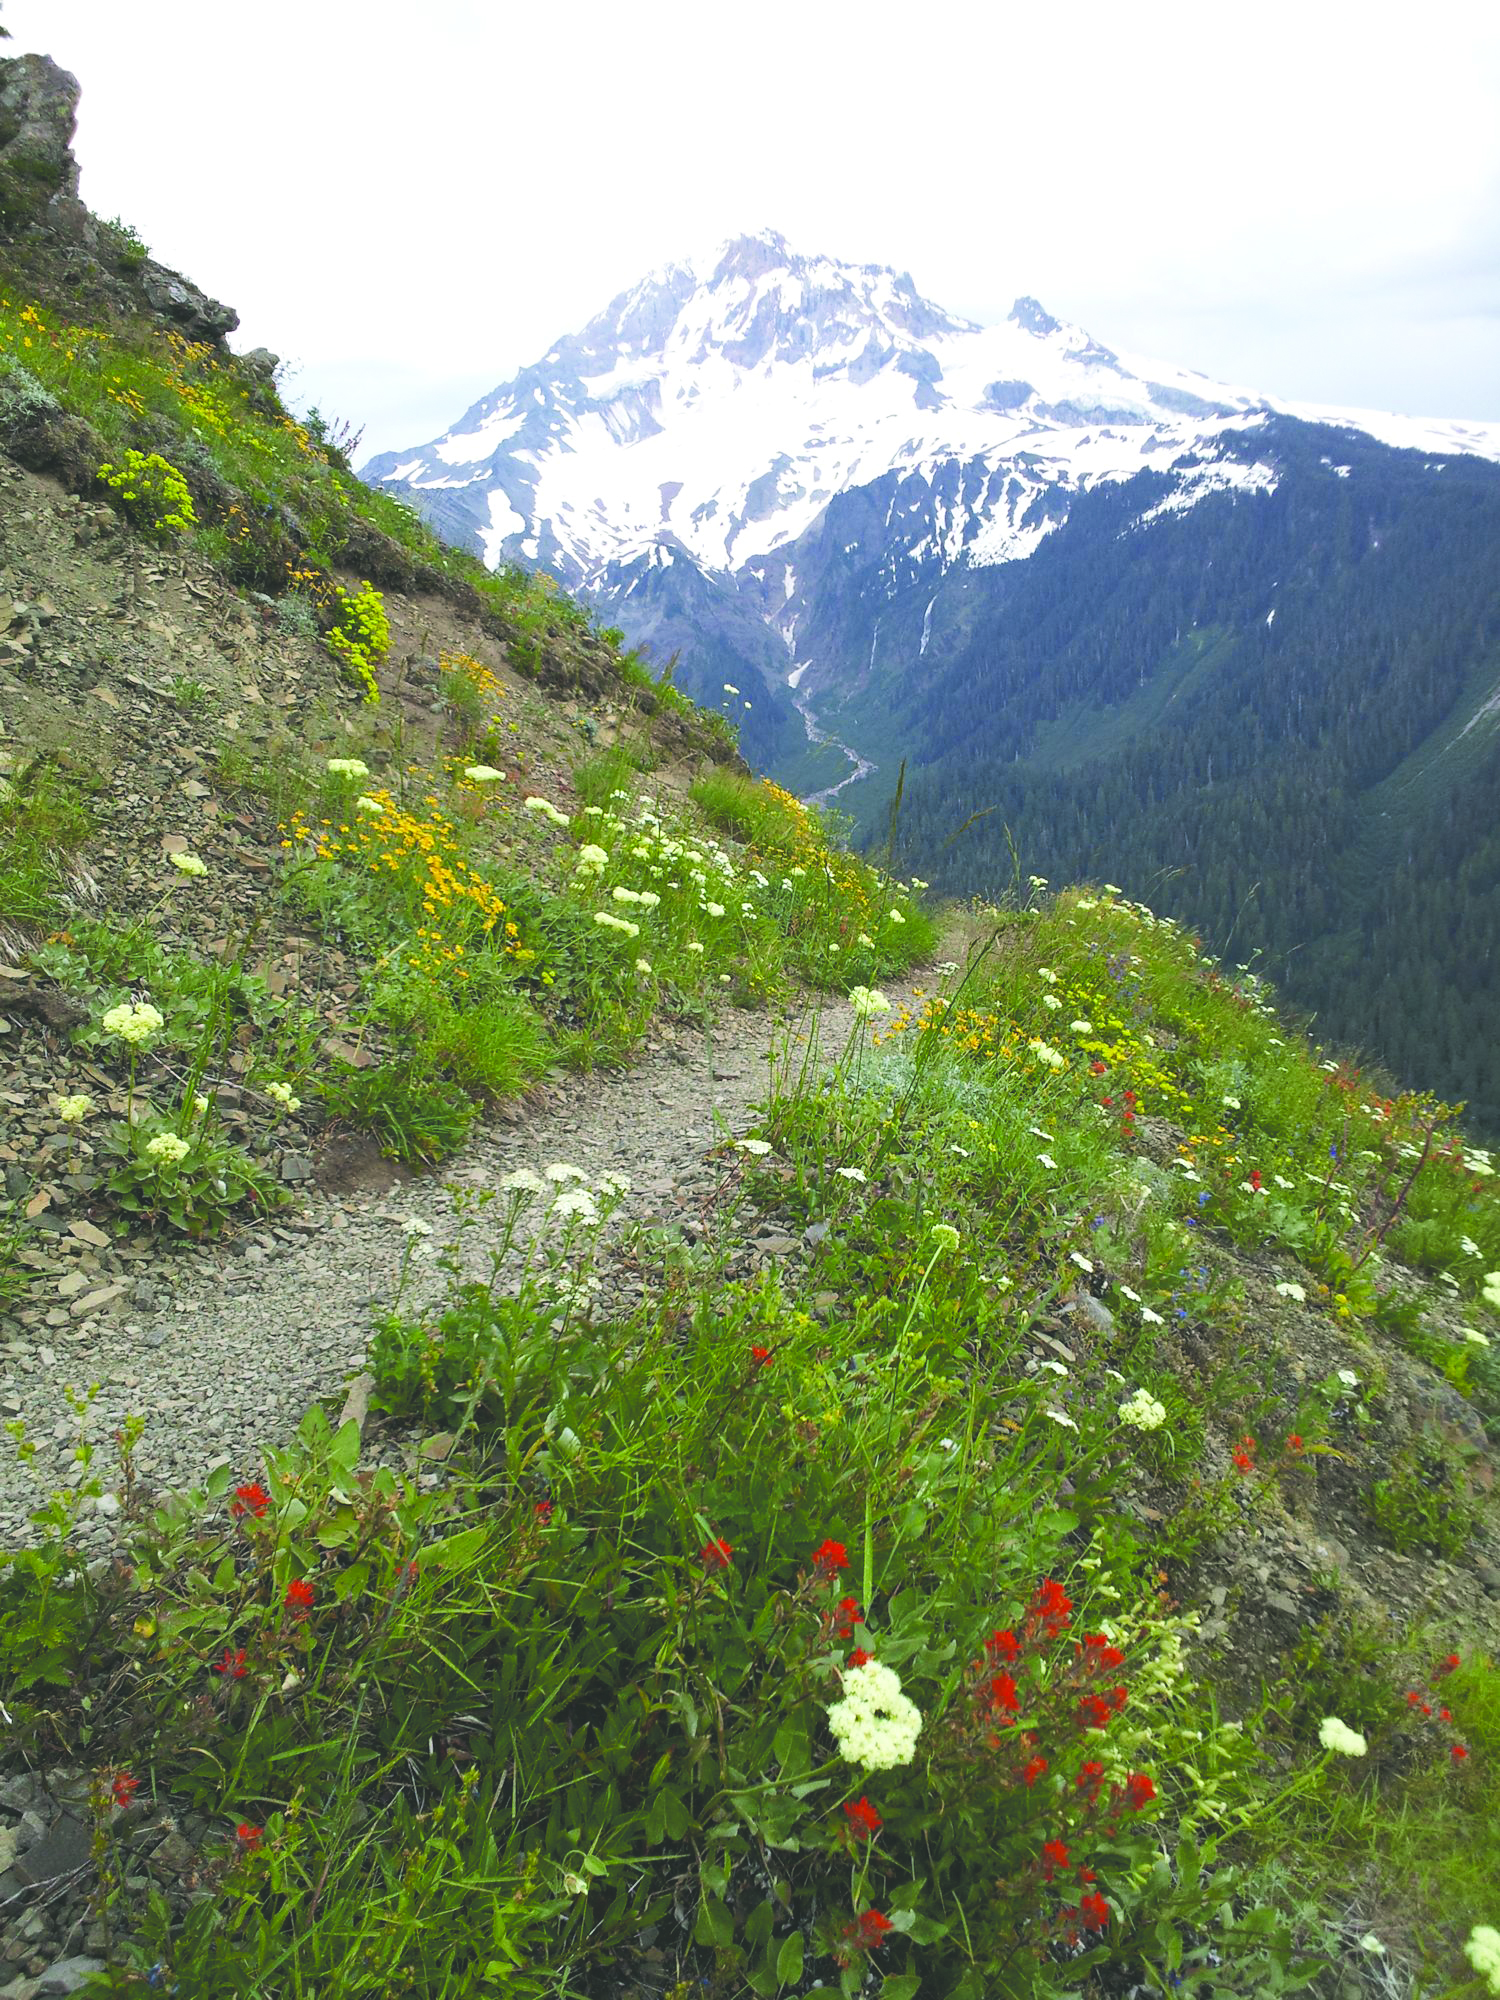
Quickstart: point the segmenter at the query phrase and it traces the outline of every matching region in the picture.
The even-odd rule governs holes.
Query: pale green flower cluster
[[[208,872],[207,864],[197,854],[187,851],[173,853],[169,858],[172,866],[179,872],[188,877],[197,878],[205,876]]]
[[[938,1223],[932,1226],[930,1233],[932,1240],[941,1248],[956,1250],[960,1242],[960,1233],[952,1224]]]
[[[464,768],[463,774],[466,779],[475,784],[484,784],[503,781],[505,774],[502,770],[483,764],[474,764]]]
[[[867,1021],[881,1014],[891,1011],[889,999],[878,989],[856,985],[849,994],[850,1007],[857,1021]]]
[[[179,1165],[191,1149],[189,1142],[171,1133],[162,1133],[148,1141],[144,1149],[146,1156],[160,1167]]]
[[[633,939],[640,935],[640,926],[630,920],[618,917],[607,911],[594,912],[593,920],[596,925],[613,930]]]
[[[125,1002],[109,1010],[102,1016],[101,1027],[107,1033],[135,1046],[145,1043],[164,1026],[164,1016],[148,1002]]]
[[[1500,1270],[1486,1274],[1483,1282],[1482,1295],[1486,1304],[1500,1311]]]
[[[1364,1756],[1368,1748],[1367,1739],[1360,1733],[1350,1728],[1337,1716],[1324,1717],[1319,1726],[1319,1739],[1325,1749],[1347,1756]]]
[[[325,768],[329,775],[354,779],[363,779],[370,775],[370,768],[363,760],[356,758],[331,758],[326,761]]]
[[[1462,1949],[1476,1972],[1487,1980],[1492,1993],[1500,1995],[1500,1930],[1488,1925],[1476,1925]]]
[[[294,1094],[291,1085],[281,1081],[271,1081],[264,1086],[266,1095],[281,1105],[288,1111],[294,1113],[301,1108],[301,1100]]]
[[[891,1769],[911,1762],[922,1723],[921,1711],[902,1693],[900,1679],[892,1669],[874,1661],[843,1670],[844,1698],[828,1708],[828,1721],[844,1760],[868,1770]]]
[[[1118,1406],[1118,1415],[1122,1423],[1143,1431],[1159,1429],[1166,1420],[1166,1407],[1143,1388],[1136,1390],[1130,1398]]]
[[[1046,1066],[1056,1070],[1062,1070],[1066,1065],[1066,1059],[1064,1055],[1041,1038],[1037,1037],[1029,1041],[1028,1046],[1032,1053]]]
[[[69,1124],[81,1123],[93,1108],[93,1099],[86,1094],[80,1094],[59,1096],[56,1100],[57,1115],[62,1122]]]

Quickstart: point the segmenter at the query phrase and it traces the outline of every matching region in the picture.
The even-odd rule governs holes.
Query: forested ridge
[[[1275,492],[1216,496],[1143,523],[1164,483],[1156,474],[1091,493],[1029,560],[958,578],[946,647],[907,678],[883,737],[908,751],[899,841],[908,862],[946,891],[992,893],[1019,867],[1054,879],[1107,878],[1173,909],[1237,962],[1254,960],[1298,1007],[1317,1011],[1319,1032],[1468,1102],[1476,1125],[1500,1129],[1494,971],[1500,935],[1500,836],[1493,833],[1500,773],[1500,468],[1478,460],[1393,451],[1358,434],[1280,420],[1270,430]],[[1237,447],[1267,461],[1266,431]]]

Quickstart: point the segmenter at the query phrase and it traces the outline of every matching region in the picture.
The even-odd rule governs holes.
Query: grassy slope
[[[87,1464],[0,1584],[0,1696],[13,1723],[8,1760],[92,1772],[97,1905],[120,1990],[218,1994],[806,1992],[812,1980],[912,1997],[1163,1991],[1265,1993],[1319,1960],[1372,1993],[1378,1932],[1404,1992],[1464,1992],[1466,1931],[1497,1916],[1500,1694],[1479,1567],[1497,1556],[1489,1476],[1500,1401],[1482,1273],[1500,1266],[1493,1181],[1438,1107],[1331,1067],[1169,926],[1102,890],[982,920],[930,1009],[858,1033],[825,1091],[788,1064],[765,1109],[763,1151],[725,1155],[713,1219],[698,1245],[644,1235],[613,1251],[595,1229],[610,1189],[558,1216],[554,1182],[496,1190],[489,1221],[552,1204],[555,1225],[496,1289],[460,1293],[429,1323],[386,1315],[376,1342],[380,1438],[314,1418],[262,1475],[154,1507],[112,1466]],[[772,791],[706,772],[695,795],[641,798],[645,734],[572,770],[560,824],[469,769],[513,760],[509,726],[528,658],[543,687],[609,655],[559,601],[478,591],[475,649],[449,656],[444,722],[405,771],[383,710],[355,711],[330,742],[372,768],[343,786],[311,722],[274,768],[230,771],[251,803],[274,781],[288,827],[284,887],[362,985],[361,1020],[441,1145],[534,1031],[582,1055],[627,1046],[658,1007],[699,1008],[726,976],[740,998],[882,976],[932,941],[917,903],[830,848],[817,822]],[[61,327],[9,296],[9,325],[47,343],[35,373],[114,449],[153,402],[236,495],[275,491],[298,515],[297,560],[336,565],[354,517],[402,547],[407,525],[340,488],[337,465],[208,363],[115,331],[69,361]],[[97,1031],[107,1001],[155,993],[168,1020],[140,1066],[159,1127],[187,1130],[161,1051],[216,1060],[214,1012],[250,974],[123,908],[34,951],[85,1010],[83,1047],[124,1085],[126,1055]],[[5,804],[7,880],[29,887],[39,933],[67,908],[59,848],[88,849],[87,804],[51,764],[27,768]],[[916,1742],[833,1729],[856,1647],[896,1672],[922,1719]],[[155,1808],[202,1813],[198,1901],[136,1885]],[[96,1477],[124,1493],[129,1567],[77,1575],[72,1525]],[[739,1243],[765,1220],[808,1247],[786,1272],[729,1273]],[[280,1012],[263,1078],[311,1096],[327,1065],[295,1066],[295,1010]],[[200,550],[231,565],[281,554],[253,523],[237,558],[228,506]],[[1290,1613],[1270,1603],[1257,1552],[1307,1556]],[[455,1439],[436,1484],[403,1469],[399,1445],[439,1429]],[[1327,1714],[1366,1733],[1361,1758],[1319,1750]],[[238,1001],[269,1042],[274,1023],[253,986]],[[487,609],[508,651],[486,665]]]

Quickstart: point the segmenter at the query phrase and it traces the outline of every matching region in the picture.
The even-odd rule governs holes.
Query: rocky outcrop
[[[79,168],[72,151],[80,87],[74,77],[46,56],[28,54],[0,62],[0,241],[8,241],[34,273],[54,265],[58,276],[66,276],[71,294],[89,310],[152,314],[194,340],[218,345],[238,324],[238,314],[147,254],[129,232],[95,218],[79,197]]]

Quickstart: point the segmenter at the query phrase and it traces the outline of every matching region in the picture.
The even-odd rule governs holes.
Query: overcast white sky
[[[1500,421],[1500,8],[1491,0],[1428,0],[1396,9],[1332,0],[1139,0],[1135,3],[769,0],[729,7],[710,0],[528,0],[3,0],[10,45],[50,53],[84,85],[77,146],[88,204],[132,223],[158,256],[240,310],[239,346],[268,345],[294,365],[293,396],[365,427],[364,452],[421,442],[655,266],[748,228],[779,227],[796,248],[904,268],[934,301],[982,322],[1002,318],[1021,291],[1102,339],[1287,398]]]

